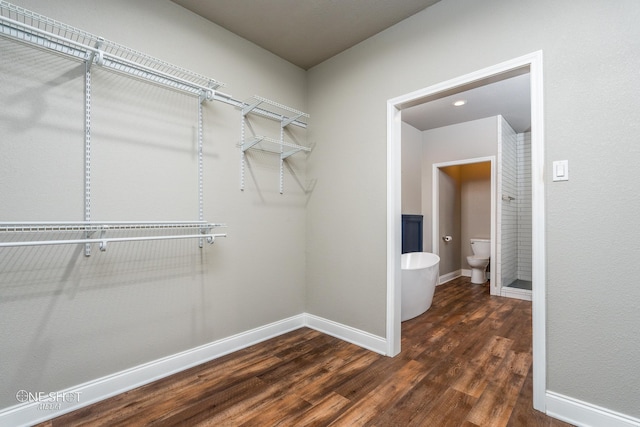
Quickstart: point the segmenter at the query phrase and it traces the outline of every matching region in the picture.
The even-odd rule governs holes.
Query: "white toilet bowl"
[[[486,282],[486,269],[489,263],[490,259],[473,255],[471,256],[467,256],[467,261],[471,269],[471,282],[475,284],[482,284]]]
[[[482,284],[486,282],[486,269],[490,262],[491,246],[490,240],[486,239],[479,239],[474,238],[470,239],[472,251],[474,255],[467,256],[467,261],[471,269],[471,282],[475,284]]]

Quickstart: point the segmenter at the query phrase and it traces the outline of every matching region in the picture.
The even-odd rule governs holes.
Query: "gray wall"
[[[442,168],[438,171],[438,184],[439,189],[438,194],[438,200],[439,236],[452,235],[452,242],[445,242],[441,239],[438,239],[438,246],[439,255],[441,259],[439,267],[440,275],[444,275],[461,269],[461,237],[462,191],[461,166],[450,166],[452,167]]]
[[[402,206],[401,210],[402,214],[420,214],[425,215],[422,211],[422,193],[422,132],[408,124],[403,122],[402,125],[402,144],[401,151],[402,159],[401,182],[402,192]],[[429,212],[428,216],[432,215]]]
[[[636,141],[640,125],[636,114],[640,108],[638,70],[640,66],[640,6],[636,0],[587,0],[579,2],[487,0],[444,0],[309,71],[309,109],[315,122],[309,137],[318,145],[308,164],[308,174],[318,182],[307,211],[307,307],[310,312],[380,335],[385,335],[386,263],[386,100],[538,50],[544,51],[544,89],[547,274],[547,389],[637,417],[637,386],[640,382],[640,368],[634,354],[640,354],[639,312],[640,288],[634,282],[640,226],[636,218],[640,205],[637,189],[637,165],[640,160],[640,149]],[[570,159],[570,182],[552,183],[549,172],[552,160]],[[358,221],[346,224],[347,216]]]
[[[245,192],[239,191],[239,163],[240,113],[232,107],[218,102],[204,104],[205,220],[228,223],[227,237],[200,251],[196,241],[112,243],[104,254],[95,248],[92,256],[86,259],[78,246],[0,249],[0,408],[16,405],[16,390],[57,391],[305,312],[305,194],[298,182],[306,184],[304,158],[292,158],[293,174],[286,170],[285,195],[278,194],[278,156],[252,154]],[[109,73],[96,66],[93,76],[92,217],[97,220],[198,220],[195,126],[198,102],[193,98]],[[83,65],[0,38],[0,219],[4,221],[83,220]],[[225,91],[242,100],[256,94],[306,111],[306,72],[170,2],[162,0],[117,0],[106,2],[20,0],[19,5],[141,51],[227,83]],[[278,123],[255,123],[256,131],[278,137]]]

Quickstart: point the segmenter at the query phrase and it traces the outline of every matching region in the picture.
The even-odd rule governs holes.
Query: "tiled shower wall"
[[[497,248],[501,255],[501,262],[498,268],[501,274],[500,286],[507,286],[517,279],[518,269],[518,217],[517,200],[518,196],[517,179],[517,135],[504,119],[501,119],[501,133],[498,146],[499,161],[498,178],[498,197],[501,201],[502,208],[499,212],[498,225],[498,232],[501,237],[501,241]],[[508,202],[509,196],[515,199]]]
[[[501,142],[499,146],[499,166],[498,189],[502,207],[498,214],[498,232],[502,239],[497,249],[501,255],[501,263],[497,267],[501,273],[500,286],[507,286],[517,279],[532,281],[532,203],[531,180],[531,132],[516,134],[503,119],[501,133]],[[514,199],[509,201],[509,196]]]
[[[522,133],[517,135],[517,206],[518,212],[517,235],[517,279],[532,281],[532,203],[531,168],[531,132]]]

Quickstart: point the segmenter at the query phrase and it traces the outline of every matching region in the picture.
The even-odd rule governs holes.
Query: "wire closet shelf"
[[[196,96],[200,101],[213,100],[216,88],[224,87],[223,83],[107,40],[103,38],[4,1],[0,0],[0,36],[70,59],[85,63],[88,77],[92,65],[97,65],[107,70]],[[91,164],[90,149],[90,78],[86,78],[86,109],[85,162],[87,172],[85,190],[85,221],[73,222],[0,222],[0,248],[51,245],[85,244],[85,255],[90,255],[91,244],[98,244],[101,251],[105,251],[108,243],[136,241],[184,239],[198,239],[200,248],[206,242],[212,244],[216,237],[226,237],[225,233],[214,233],[213,229],[225,225],[202,221],[202,198],[200,193],[199,221],[90,221],[90,168]],[[199,160],[200,192],[202,187],[202,164]],[[201,157],[201,134],[198,149]],[[41,236],[56,237],[44,240]],[[225,100],[226,95],[220,95]]]
[[[159,221],[144,222],[140,221],[129,222],[121,221],[106,221],[54,222],[0,222],[0,233],[6,237],[17,234],[28,233],[52,233],[79,234],[84,237],[67,239],[63,238],[43,240],[6,240],[0,241],[0,248],[7,247],[20,247],[77,244],[98,244],[101,251],[106,251],[108,243],[117,242],[188,239],[200,238],[200,248],[205,241],[210,244],[214,243],[216,237],[226,237],[225,233],[214,233],[213,228],[224,227],[224,224],[210,223],[203,221],[175,221],[171,222]],[[110,237],[107,232],[132,231],[148,233],[138,236],[123,236]],[[185,234],[159,235],[147,234],[159,230],[175,230],[175,234],[180,231]]]
[[[289,157],[299,152],[309,152],[313,149],[285,139],[285,128],[291,125],[306,128],[306,121],[310,116],[308,114],[259,96],[255,96],[240,106],[242,115],[241,126],[241,140],[238,144],[241,150],[240,179],[240,189],[245,190],[245,165],[246,161],[245,154],[248,150],[256,150],[280,155],[279,191],[282,195],[284,191],[284,161]],[[254,134],[252,128],[247,125],[247,119],[250,114],[261,116],[279,122],[279,139]],[[247,129],[251,130],[252,135],[247,135]],[[268,111],[261,107],[267,105]]]
[[[259,115],[280,122],[281,130],[288,126],[307,127],[305,120],[309,115],[270,100],[256,96],[248,101],[240,101],[218,90],[224,83],[172,64],[15,5],[4,0],[0,0],[0,37],[12,40],[83,63],[86,69],[85,88],[85,222],[0,222],[0,235],[22,233],[83,232],[85,238],[20,241],[0,241],[0,248],[5,247],[85,243],[85,255],[90,256],[90,245],[97,242],[104,251],[107,242],[186,238],[199,238],[201,248],[204,240],[213,243],[215,237],[223,237],[227,235],[212,233],[211,229],[224,225],[209,223],[203,220],[202,112],[202,104],[206,101],[217,101],[231,105],[243,112],[243,117],[249,113]],[[91,222],[91,68],[96,65],[103,69],[190,94],[198,98],[198,140],[199,210],[198,221],[160,222]],[[311,150],[307,147],[283,141],[282,134],[280,140],[261,137],[260,141],[249,141],[241,152],[249,146],[254,149],[264,149],[268,145],[271,152],[280,152],[282,160],[297,152]],[[194,233],[159,236],[106,237],[106,232],[140,230],[183,230],[189,227]],[[100,237],[93,237],[99,231]],[[282,163],[280,174],[282,182]]]
[[[234,99],[232,95],[220,92],[216,89],[224,87],[224,83],[156,58],[55,20],[12,4],[4,0],[0,0],[0,36],[15,40],[89,64],[96,64],[108,70],[121,73],[198,96],[202,100],[214,100],[231,105],[242,110],[249,108],[256,114],[282,121],[288,121],[295,126],[306,128],[307,124],[294,113],[294,117],[287,113],[257,106],[252,107],[252,103]],[[281,106],[282,111],[293,112],[297,111],[280,104],[269,102],[273,106]]]
[[[91,64],[95,63],[107,69],[173,88],[199,96],[203,94],[211,100],[215,89],[224,86],[223,83],[123,46],[100,37],[17,6],[3,0],[0,0],[0,34],[21,42]]]

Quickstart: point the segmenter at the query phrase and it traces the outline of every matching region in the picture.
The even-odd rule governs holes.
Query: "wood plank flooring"
[[[570,426],[532,409],[532,353],[531,302],[490,296],[488,285],[472,285],[468,278],[460,278],[437,287],[432,308],[424,314],[402,324],[402,353],[394,358],[385,357],[307,328],[300,329],[43,423],[39,427],[78,426],[360,426],[462,426],[553,427]]]

